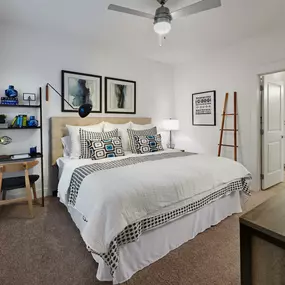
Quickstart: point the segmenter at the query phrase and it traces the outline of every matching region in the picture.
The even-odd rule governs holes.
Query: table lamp
[[[175,119],[166,119],[168,120],[164,120],[163,125],[165,130],[169,131],[170,133],[169,145],[168,143],[167,146],[167,147],[171,149],[174,149],[175,145],[173,144],[172,143],[172,131],[180,130],[179,129],[179,121]]]

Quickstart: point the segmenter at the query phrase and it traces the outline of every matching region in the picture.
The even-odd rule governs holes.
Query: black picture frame
[[[207,91],[195,93],[192,94],[192,125],[195,126],[216,126],[216,91],[214,90],[209,90],[211,91]],[[200,114],[196,115],[196,111],[195,107],[196,107],[195,101],[195,97],[199,96],[200,95],[202,97],[206,95],[207,93],[208,95],[213,97],[213,101],[212,104],[214,104],[212,108],[211,109],[211,113],[213,110],[213,113],[209,114]],[[212,123],[198,123],[196,119],[195,121],[196,116],[208,116],[211,115],[212,117]]]
[[[105,113],[116,114],[136,114],[136,81],[129,80],[116,78],[110,77],[105,77]],[[111,98],[107,98],[111,96],[109,93],[110,92],[109,87],[109,81],[114,81],[119,82],[132,84],[133,86],[133,98],[132,103],[133,111],[126,111],[126,109],[121,111],[115,110],[114,109],[112,110],[110,109],[108,104],[110,99]],[[124,109],[123,107],[122,109]]]
[[[34,93],[23,93],[23,101],[36,101],[36,94]]]
[[[62,96],[61,105],[61,111],[64,112],[78,112],[78,109],[66,109],[66,107],[64,99],[68,101],[68,99],[66,93],[65,76],[69,74],[73,76],[76,76],[81,77],[79,76],[86,77],[90,77],[90,79],[94,78],[99,80],[99,88],[98,101],[99,101],[97,109],[94,109],[94,104],[91,113],[102,113],[102,76],[98,75],[90,74],[86,73],[74,72],[75,71],[62,70],[61,73],[61,92]],[[72,104],[73,106],[72,102],[68,102]]]

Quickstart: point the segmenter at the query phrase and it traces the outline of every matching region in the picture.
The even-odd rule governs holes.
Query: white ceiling
[[[173,22],[172,30],[163,47],[158,47],[158,40],[153,30],[152,21],[147,19],[119,13],[107,10],[108,5],[112,3],[151,13],[153,14],[158,5],[156,0],[45,0],[0,0],[0,22],[6,23],[44,32],[67,36],[84,40],[109,49],[114,49],[120,52],[131,53],[135,55],[169,63],[175,63],[190,60],[207,52],[224,48],[253,37],[259,36],[277,29],[285,29],[285,0],[222,0],[222,7],[185,18],[179,19]],[[167,5],[172,11],[197,1],[194,0],[169,0]]]

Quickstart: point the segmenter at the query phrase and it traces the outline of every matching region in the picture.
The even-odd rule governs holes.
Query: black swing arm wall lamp
[[[78,113],[81,118],[85,118],[86,117],[91,113],[92,109],[92,105],[88,103],[81,105],[78,109]],[[58,92],[51,84],[47,83],[46,86],[46,101],[49,101],[49,87],[63,99],[72,109],[76,109],[63,97],[63,95]]]

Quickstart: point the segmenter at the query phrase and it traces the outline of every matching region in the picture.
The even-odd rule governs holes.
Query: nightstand
[[[285,194],[282,192],[245,214],[239,218],[240,226],[240,245],[241,267],[241,284],[247,285],[254,284],[284,284],[285,276],[284,270],[285,242],[285,227],[284,222],[285,210],[284,206],[285,202]]]

